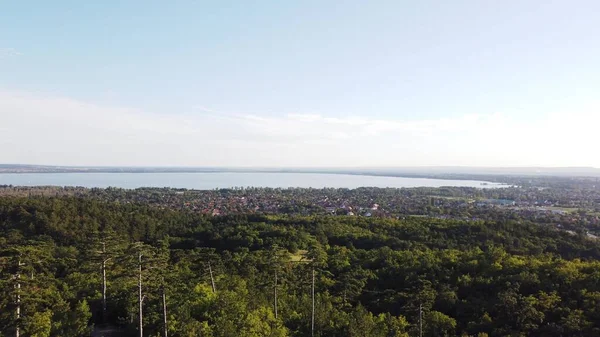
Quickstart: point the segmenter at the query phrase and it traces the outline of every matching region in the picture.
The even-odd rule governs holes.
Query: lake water
[[[316,188],[330,187],[335,188],[380,187],[430,187],[453,186],[479,187],[490,188],[505,187],[505,185],[490,183],[482,185],[483,181],[392,177],[334,174],[296,173],[242,173],[221,172],[217,173],[40,173],[0,174],[0,185],[29,186],[59,186],[108,187],[117,187],[130,189],[142,187],[168,187],[206,190],[218,188],[245,187],[262,187],[285,188],[291,187]]]

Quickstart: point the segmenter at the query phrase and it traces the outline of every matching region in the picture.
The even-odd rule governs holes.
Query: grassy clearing
[[[428,197],[433,198],[452,200],[455,200],[469,202],[473,202],[476,200],[474,199],[463,197],[458,197],[446,196],[432,195],[428,195]]]
[[[306,250],[298,250],[296,253],[291,255],[291,261],[294,262],[306,262],[310,261],[306,256],[306,254],[309,252]]]
[[[541,207],[552,211],[561,211],[567,213],[573,213],[578,211],[580,209],[576,208],[571,208],[559,207],[555,207],[551,206],[553,207]]]

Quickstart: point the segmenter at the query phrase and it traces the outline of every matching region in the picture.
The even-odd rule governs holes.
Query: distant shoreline
[[[213,167],[90,167],[5,164],[0,164],[0,174],[39,174],[50,173],[57,174],[80,173],[133,173],[137,174],[144,173],[301,173],[351,175],[382,177],[415,178],[454,180],[482,180],[494,183],[504,183],[511,184],[517,179],[560,177],[564,178],[573,177],[600,178],[600,169],[579,167],[567,168],[499,168],[455,167],[416,167],[386,168],[257,168]]]
[[[514,186],[501,182],[464,179],[438,179],[430,177],[406,177],[359,174],[351,174],[340,172],[315,173],[311,172],[258,172],[254,171],[230,172],[146,172],[142,173],[132,172],[126,173],[120,172],[116,173],[96,172],[76,173],[72,172],[64,173],[14,173],[0,174],[0,184],[7,186],[76,186],[95,188],[116,187],[130,189],[148,187],[159,187],[182,188],[206,190],[241,187],[303,188],[343,188],[376,187],[382,188],[445,187],[499,188]]]
[[[298,170],[234,170],[229,170],[67,170],[45,171],[6,171],[0,170],[0,174],[14,174],[18,175],[23,174],[92,174],[100,173],[107,174],[168,174],[179,173],[183,174],[204,173],[209,174],[230,173],[243,174],[262,173],[293,174],[321,174],[340,175],[363,176],[399,178],[433,179],[448,180],[478,180],[479,176],[440,175],[397,173],[362,172],[350,171],[320,171]],[[494,184],[500,182],[488,181],[484,181],[485,184]]]

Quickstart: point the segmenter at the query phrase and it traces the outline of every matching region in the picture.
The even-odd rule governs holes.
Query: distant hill
[[[0,173],[138,173],[219,172],[267,172],[351,174],[386,176],[429,177],[475,175],[520,176],[545,176],[568,177],[600,177],[600,169],[589,167],[468,167],[385,167],[358,167],[350,168],[346,167],[312,168],[267,168],[205,167],[147,167],[69,166],[28,165],[14,164],[0,164]]]
[[[443,167],[410,167],[388,168],[374,168],[370,169],[364,168],[360,170],[388,173],[410,173],[433,174],[462,174],[485,175],[513,175],[536,176],[587,176],[600,177],[600,169],[591,167]]]

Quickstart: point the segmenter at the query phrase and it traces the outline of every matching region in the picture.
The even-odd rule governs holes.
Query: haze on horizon
[[[0,4],[0,163],[95,166],[340,167],[470,166],[475,167],[600,167],[596,146],[600,112],[600,20],[600,2],[590,0],[560,1],[457,1],[445,3],[437,1],[307,1],[296,2],[246,1],[221,2],[181,1],[172,4],[160,1],[44,2],[4,2]]]

